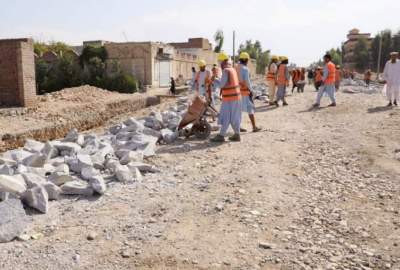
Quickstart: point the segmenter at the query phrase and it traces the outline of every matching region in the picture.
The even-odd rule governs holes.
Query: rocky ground
[[[206,141],[179,139],[175,144],[158,147],[158,154],[149,161],[161,169],[161,173],[146,175],[142,182],[129,185],[113,183],[102,197],[72,197],[53,202],[47,215],[33,215],[33,225],[30,231],[31,239],[0,244],[0,269],[208,269],[400,269],[400,161],[396,159],[396,152],[400,151],[400,109],[382,107],[386,102],[380,94],[338,94],[338,107],[309,110],[316,94],[311,89],[288,98],[289,107],[271,108],[257,101],[257,120],[264,132],[243,134],[241,143],[212,144]],[[245,115],[244,127],[250,127]],[[327,97],[323,106],[328,105]]]

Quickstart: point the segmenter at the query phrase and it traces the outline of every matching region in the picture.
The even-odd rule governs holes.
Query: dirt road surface
[[[0,245],[0,269],[8,270],[31,269],[350,269],[400,269],[400,162],[396,158],[396,150],[400,152],[400,108],[375,107],[386,103],[381,95],[350,94],[338,93],[338,107],[309,111],[316,93],[309,89],[304,93],[288,97],[289,107],[271,108],[257,101],[257,120],[264,132],[243,134],[241,143],[213,144],[203,141],[181,139],[174,144],[158,147],[159,154],[150,161],[162,170],[161,174],[146,175],[141,183],[125,186],[113,183],[106,195],[93,199],[74,197],[52,203],[49,215],[34,215],[34,224],[31,230],[37,240],[19,241]],[[244,126],[250,128],[248,117],[244,115]],[[326,97],[322,106],[329,105]]]

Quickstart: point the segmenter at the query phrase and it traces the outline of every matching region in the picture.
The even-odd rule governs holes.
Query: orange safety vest
[[[268,69],[268,72],[266,78],[267,81],[275,81],[276,77],[276,71],[271,71],[271,65],[273,64],[271,64]]]
[[[235,69],[231,67],[229,67],[224,69],[227,73],[228,77],[228,81],[225,86],[221,88],[222,101],[224,102],[237,101],[241,99],[241,95],[239,81],[237,73]]]
[[[297,70],[293,70],[292,73],[292,81],[296,83],[298,80],[298,75]]]
[[[277,80],[278,86],[282,86],[287,85],[288,81],[286,77],[286,64],[280,64],[278,69]]]
[[[315,81],[318,82],[322,81],[322,71],[321,70],[317,70],[315,76]]]
[[[235,67],[239,81],[241,95],[244,96],[250,96],[250,90],[247,85],[246,82],[241,80],[241,64],[239,64]]]
[[[331,62],[329,62],[327,63],[328,75],[325,81],[324,80],[324,84],[333,84],[335,83],[336,75],[336,69],[335,65]]]
[[[341,80],[341,71],[338,69],[336,69],[335,77],[336,75],[335,81],[338,82]]]

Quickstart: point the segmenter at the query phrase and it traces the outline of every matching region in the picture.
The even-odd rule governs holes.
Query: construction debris
[[[125,183],[142,182],[142,173],[154,173],[159,172],[154,166],[144,163],[144,159],[156,155],[156,146],[157,142],[172,143],[178,138],[177,128],[188,105],[188,98],[179,98],[176,106],[172,106],[168,112],[153,112],[147,117],[140,119],[131,118],[109,129],[102,135],[79,133],[77,129],[72,129],[64,139],[52,141],[44,143],[29,139],[23,148],[13,150],[3,153],[0,157],[0,190],[3,206],[10,201],[9,194],[19,199],[26,205],[42,213],[47,213],[49,209],[49,200],[58,200],[61,195],[68,195],[91,196],[95,194],[103,195],[108,187],[105,180]],[[0,234],[0,241],[9,241],[18,236],[21,230],[17,230],[13,233]],[[19,201],[14,199],[11,203],[18,205]],[[18,211],[25,213],[21,205]]]

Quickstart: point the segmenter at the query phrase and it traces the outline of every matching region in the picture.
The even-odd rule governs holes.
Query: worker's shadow
[[[367,112],[370,113],[377,113],[382,112],[389,111],[393,109],[393,107],[385,106],[377,106],[379,107],[368,108]]]
[[[310,107],[307,109],[300,111],[297,112],[299,113],[304,113],[313,112],[320,111],[324,109],[331,108],[328,106],[324,106],[326,107]]]
[[[255,110],[257,113],[271,111],[279,108],[276,106],[264,105],[266,106],[261,106],[256,108]]]
[[[171,154],[175,154],[188,153],[194,151],[202,150],[220,146],[222,144],[218,143],[213,143],[208,140],[210,139],[203,140],[199,140],[193,137],[186,139],[180,138],[174,143],[173,144],[165,145],[161,147],[157,150],[157,154],[164,154],[166,153]]]

